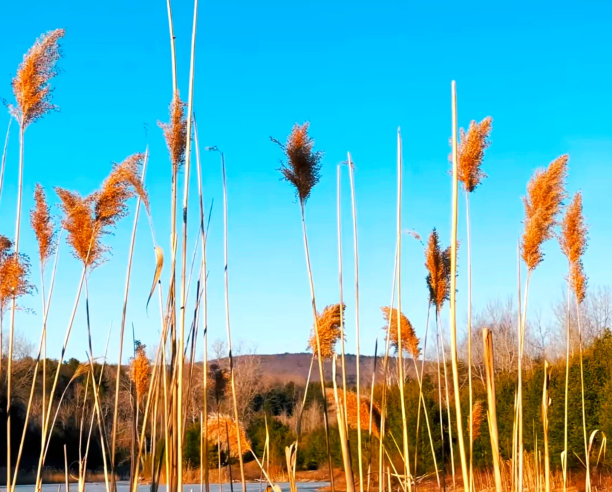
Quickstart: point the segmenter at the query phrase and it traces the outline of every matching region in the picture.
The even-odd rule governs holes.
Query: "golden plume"
[[[418,358],[420,351],[419,346],[419,340],[416,336],[413,326],[405,315],[397,310],[399,309],[388,307],[382,307],[381,309],[387,324],[384,328],[389,334],[391,344],[398,350],[399,349],[398,326],[401,328],[401,341],[402,349],[408,351],[414,359]]]
[[[583,270],[582,261],[582,257],[586,249],[587,241],[587,227],[584,221],[582,203],[582,196],[579,191],[574,196],[571,202],[568,206],[564,217],[561,224],[561,233],[559,239],[561,248],[568,260],[570,265],[569,279],[570,285],[576,296],[578,303],[581,303],[585,298],[587,280]]]
[[[240,439],[241,450],[243,454],[252,449],[241,422],[238,426],[238,435],[237,432],[237,427],[234,419],[230,416],[226,414],[221,414],[213,413],[208,416],[207,426],[209,443],[214,446],[218,443],[222,451],[227,452],[229,443],[229,452],[231,457],[238,457],[238,443]]]
[[[492,126],[492,117],[486,117],[479,123],[475,121],[471,122],[469,127],[467,133],[462,129],[460,131],[460,141],[458,151],[458,179],[463,183],[464,189],[468,192],[472,192],[486,175],[482,172],[480,168],[484,156],[484,152],[490,143],[488,139]]]
[[[147,393],[149,384],[150,368],[150,362],[146,355],[145,346],[141,344],[137,348],[135,357],[133,359],[131,365],[131,372],[132,380],[135,386],[137,398],[137,401],[141,401],[142,397]]]
[[[51,102],[51,94],[50,79],[56,75],[55,66],[60,57],[58,42],[65,32],[63,29],[57,29],[41,35],[25,55],[12,82],[12,86],[16,101],[16,107],[10,108],[23,130],[30,124],[43,116],[48,112],[57,108]]]
[[[372,433],[375,437],[379,437],[379,430],[381,411],[376,403],[371,403],[370,399],[363,395],[360,397],[361,401],[359,405],[357,403],[357,393],[350,391],[346,391],[346,417],[349,428],[354,429],[358,428],[357,420],[359,417],[360,428],[367,432],[370,427],[370,417],[372,417]],[[327,388],[326,395],[330,410],[334,408],[335,404],[334,389]],[[338,389],[338,401],[344,403],[345,399],[343,390]],[[372,411],[370,414],[370,406],[372,406]]]
[[[181,101],[177,91],[173,97],[170,107],[170,122],[166,123],[158,122],[159,126],[162,128],[172,163],[173,173],[177,172],[184,162],[187,137],[187,128],[185,114],[185,103]]]
[[[121,164],[114,165],[113,169],[99,190],[83,198],[77,193],[57,187],[56,191],[61,201],[61,206],[64,212],[62,226],[68,233],[67,240],[73,248],[75,256],[88,266],[95,266],[100,262],[107,249],[101,242],[101,236],[121,218],[127,214],[127,200],[137,195],[148,209],[148,196],[139,179],[139,168],[143,158],[143,154],[135,154],[125,159]]]
[[[296,192],[302,204],[306,201],[310,194],[313,187],[318,183],[320,176],[320,161],[323,155],[321,151],[313,152],[314,141],[308,136],[309,122],[302,125],[296,123],[293,128],[285,145],[271,137],[271,140],[279,145],[283,150],[287,158],[287,162],[282,164],[280,170],[285,180],[293,184],[296,189]]]
[[[472,419],[471,426],[468,425],[468,428],[471,429],[472,434],[471,439],[473,443],[476,440],[480,434],[481,426],[484,420],[485,416],[483,401],[479,400],[474,403],[472,409]]]
[[[553,236],[553,228],[563,200],[565,198],[564,183],[566,177],[568,156],[562,155],[556,159],[544,170],[537,170],[529,182],[527,188],[528,196],[524,198],[525,212],[525,226],[521,244],[522,256],[529,270],[533,270],[543,259],[541,248],[542,243]]]
[[[12,246],[12,242],[3,236],[0,242],[3,248],[0,254],[0,312],[4,311],[10,301],[15,298],[31,293],[33,287],[28,281],[30,270],[30,264],[29,257],[24,254],[19,254],[9,251]],[[9,244],[8,248],[4,247]]]
[[[36,236],[39,248],[39,255],[40,261],[43,266],[48,258],[53,254],[55,245],[53,239],[55,234],[54,225],[51,218],[49,207],[46,201],[45,192],[40,184],[36,184],[34,195],[35,205],[30,214],[31,224]]]
[[[332,358],[335,352],[335,344],[341,338],[342,334],[340,327],[343,321],[345,305],[339,304],[330,305],[325,308],[322,313],[318,314],[316,326],[318,326],[319,340],[321,351],[322,358]],[[318,356],[317,346],[317,342],[313,326],[313,334],[309,341],[309,345],[312,350],[314,355]]]
[[[451,272],[450,263],[450,248],[442,251],[440,247],[438,234],[435,227],[429,237],[426,253],[426,260],[425,265],[429,273],[426,278],[429,292],[430,303],[434,305],[438,313],[442,308],[444,301],[448,299],[450,294],[450,276]]]

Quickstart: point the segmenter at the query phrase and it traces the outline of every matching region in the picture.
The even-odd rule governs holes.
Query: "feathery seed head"
[[[448,299],[450,294],[450,277],[451,273],[450,262],[450,249],[441,250],[437,230],[434,228],[429,238],[426,253],[426,260],[425,265],[429,273],[426,278],[430,297],[430,302],[435,306],[438,314],[442,308],[444,301]]]
[[[468,192],[472,192],[486,176],[480,168],[484,156],[484,152],[490,143],[488,139],[492,126],[492,117],[486,117],[479,123],[475,121],[471,122],[469,127],[467,133],[462,129],[460,131],[460,141],[458,151],[458,179],[463,183],[464,189]]]
[[[33,287],[28,281],[30,270],[30,264],[29,257],[24,254],[9,253],[5,251],[0,259],[0,311],[4,311],[11,300],[31,293]]]
[[[40,261],[43,266],[48,258],[54,253],[54,243],[53,239],[55,235],[54,225],[51,218],[49,207],[46,201],[45,193],[41,185],[37,184],[35,190],[34,198],[35,202],[35,206],[30,215],[31,224],[36,236],[39,248],[39,255]]]
[[[28,51],[25,55],[12,82],[13,90],[17,105],[11,109],[23,130],[30,124],[50,111],[57,108],[51,102],[51,94],[50,79],[56,75],[55,66],[60,57],[60,52],[58,42],[65,32],[63,29],[57,29],[42,35]]]
[[[477,439],[480,434],[481,426],[484,420],[485,416],[483,401],[479,400],[474,403],[472,410],[472,418],[471,431],[472,429],[471,441],[473,442]],[[470,428],[470,426],[467,427]]]
[[[149,384],[150,366],[150,362],[146,355],[144,345],[139,345],[137,349],[136,354],[132,361],[131,367],[132,371],[132,380],[134,383],[136,390],[137,400],[140,401],[147,392]]]
[[[565,195],[564,185],[567,172],[568,155],[563,155],[551,162],[547,169],[536,171],[528,184],[527,190],[528,194],[524,199],[525,211],[525,226],[521,244],[522,256],[529,270],[533,270],[543,259],[541,248],[542,243],[553,236],[553,228]]]
[[[381,308],[387,324],[383,329],[387,331],[391,343],[397,351],[399,348],[399,332],[401,329],[401,345],[403,350],[407,350],[415,359],[418,358],[420,351],[419,346],[419,340],[416,336],[414,329],[407,317],[396,308],[386,307]]]
[[[159,126],[162,128],[171,159],[173,174],[176,174],[184,162],[187,137],[187,127],[185,115],[185,103],[181,101],[179,94],[176,92],[170,105],[170,122],[166,123],[158,122]]]
[[[62,226],[68,233],[67,240],[74,250],[74,255],[86,265],[95,266],[100,262],[107,249],[101,242],[101,236],[121,218],[127,214],[127,200],[138,195],[148,208],[148,196],[139,179],[138,172],[144,154],[134,154],[115,166],[99,190],[83,198],[79,194],[57,187],[56,191],[61,201],[61,206],[64,212]]]
[[[13,245],[12,241],[5,236],[1,235],[0,236],[0,258],[4,258]]]
[[[282,164],[280,170],[284,179],[293,184],[296,189],[296,192],[302,204],[307,200],[313,187],[318,183],[320,176],[320,161],[323,155],[320,151],[313,151],[314,141],[309,137],[308,132],[309,123],[305,123],[301,126],[296,123],[293,128],[291,133],[288,138],[286,145],[273,138],[270,139],[279,145],[283,150],[287,158],[287,162]]]
[[[358,428],[357,423],[359,419],[360,429],[367,432],[370,427],[370,416],[372,420],[372,433],[375,437],[379,437],[379,429],[381,413],[380,409],[375,402],[371,403],[370,399],[362,395],[358,405],[357,395],[354,391],[346,391],[346,416],[348,427],[354,430]],[[330,408],[335,405],[334,389],[327,388],[326,395]],[[338,400],[343,403],[345,399],[344,390],[338,389]],[[372,406],[372,412],[370,412],[370,406]]]
[[[569,278],[570,286],[576,297],[577,303],[580,304],[584,301],[586,295],[587,279],[583,267],[582,262],[583,261],[579,260],[570,264],[570,269]]]
[[[586,249],[587,239],[587,227],[584,222],[584,218],[582,212],[582,196],[579,191],[574,196],[567,208],[566,213],[561,224],[561,233],[559,240],[561,248],[570,263],[574,263],[580,260]]]
[[[324,358],[330,358],[334,355],[336,342],[342,337],[342,333],[340,327],[343,320],[345,306],[338,303],[334,305],[330,305],[325,308],[322,313],[317,315],[317,322],[315,326],[318,327],[319,338],[319,342],[321,350],[321,356]],[[318,356],[316,336],[314,332],[315,327],[313,327],[313,334],[309,341],[309,345],[312,350],[314,355]]]
[[[231,457],[238,457],[238,442],[240,441],[241,450],[243,454],[251,449],[251,445],[247,437],[244,429],[242,423],[238,424],[238,431],[235,421],[231,416],[224,414],[213,413],[208,416],[207,426],[208,434],[207,436],[209,443],[214,446],[218,444],[222,451],[227,452],[229,443],[229,452]]]

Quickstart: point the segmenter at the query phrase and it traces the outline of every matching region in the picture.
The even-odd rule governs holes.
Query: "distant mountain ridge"
[[[279,383],[284,384],[290,382],[298,384],[305,384],[312,358],[312,353],[284,353],[280,354],[257,354],[234,356],[234,363],[239,365],[241,358],[249,358],[255,362],[254,367],[260,372],[262,379],[265,383]],[[371,386],[375,356],[360,355],[360,386]],[[345,354],[347,384],[351,386],[356,384],[356,356],[352,354]],[[332,373],[332,360],[324,360],[324,374],[327,381],[331,381]],[[315,357],[312,370],[311,381],[319,381],[318,361]],[[376,381],[381,381],[383,357],[379,356],[376,361],[377,368]],[[414,365],[408,356],[406,361],[407,371],[407,377],[415,377]],[[395,370],[395,357],[389,357],[389,370]],[[340,356],[338,356],[337,377],[340,381],[341,375]],[[220,363],[224,364],[226,360],[222,359]],[[209,363],[216,362],[210,359]]]

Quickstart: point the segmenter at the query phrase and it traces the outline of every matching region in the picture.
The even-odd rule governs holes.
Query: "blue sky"
[[[608,284],[611,270],[608,253],[612,220],[607,210],[612,157],[610,41],[607,22],[612,12],[608,2],[314,2],[200,2],[194,108],[198,118],[201,145],[217,145],[226,154],[229,194],[230,301],[233,339],[245,349],[264,353],[304,351],[312,322],[298,208],[292,189],[278,174],[280,152],[268,136],[284,140],[295,122],[309,121],[316,148],[324,151],[322,177],[306,207],[318,307],[338,301],[335,207],[336,167],[350,150],[355,162],[359,237],[362,350],[370,354],[383,324],[379,308],[390,302],[395,234],[395,141],[398,126],[404,139],[404,189],[403,228],[416,230],[425,237],[437,226],[444,244],[448,244],[450,219],[449,141],[451,80],[457,80],[459,125],[493,116],[492,140],[483,167],[489,178],[471,195],[474,309],[516,293],[516,243],[522,229],[522,197],[532,172],[563,153],[570,153],[569,193],[582,190],[591,239],[584,263],[591,287]],[[66,28],[60,74],[53,82],[55,103],[61,108],[30,127],[26,134],[24,211],[30,210],[35,182],[44,185],[58,215],[54,185],[89,194],[99,185],[115,162],[150,145],[148,183],[158,241],[168,254],[170,167],[158,120],[166,121],[172,88],[166,2],[29,2],[26,9],[12,1],[3,6],[4,42],[0,44],[0,98],[13,102],[10,82],[22,57],[40,33],[59,27]],[[89,281],[95,352],[102,355],[109,328],[113,330],[108,354],[115,360],[131,220],[129,216],[106,241],[113,251],[107,262],[92,272]],[[214,201],[209,240],[210,339],[225,339],[223,300],[222,200],[218,154],[203,154],[206,203]],[[127,323],[150,348],[157,344],[160,322],[154,305],[147,315],[144,308],[154,264],[150,234],[145,220],[140,223]],[[421,335],[424,331],[427,294],[422,246],[406,236],[403,249],[403,308]],[[60,250],[58,279],[49,323],[51,356],[58,353],[81,270],[64,242]],[[534,272],[530,312],[551,320],[550,305],[562,297],[566,264],[555,241],[545,244],[546,261]],[[348,179],[345,173],[342,186],[348,350],[355,349],[352,256]],[[186,98],[193,4],[176,0],[173,6],[178,57],[179,87]],[[0,209],[0,233],[12,236],[16,195],[18,143],[12,132]],[[41,318],[39,297],[35,294],[21,303],[32,310],[18,313],[18,332],[37,341]],[[82,304],[69,346],[69,356],[85,356],[86,338]],[[465,325],[465,250],[459,255],[459,328]],[[35,241],[25,219],[22,250],[32,256],[34,283],[39,284]],[[189,230],[195,239],[197,205],[194,200]],[[460,239],[465,244],[464,208],[460,210]],[[0,114],[2,136],[9,119],[6,111]]]

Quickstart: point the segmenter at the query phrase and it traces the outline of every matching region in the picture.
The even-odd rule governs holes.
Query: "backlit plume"
[[[406,350],[411,354],[414,359],[418,358],[420,352],[419,347],[419,340],[416,336],[413,326],[405,315],[399,312],[397,308],[383,307],[381,309],[387,324],[383,329],[387,331],[390,338],[390,342],[395,349],[399,351],[399,329],[401,329],[401,342],[402,350]]]
[[[335,346],[337,342],[341,338],[342,334],[340,327],[343,320],[345,306],[340,304],[334,304],[326,307],[321,314],[317,315],[317,321],[316,325],[318,328],[319,338],[319,342],[321,350],[321,356],[324,358],[332,358],[335,352]],[[313,334],[310,339],[309,344],[315,356],[318,355],[316,338],[313,327]]]
[[[553,161],[546,170],[538,170],[531,179],[527,188],[527,195],[524,199],[525,211],[524,232],[522,238],[522,257],[529,270],[533,270],[543,259],[541,248],[542,243],[553,236],[553,229],[565,195],[564,184],[567,172],[568,155],[562,155]]]
[[[309,137],[308,132],[309,123],[305,123],[301,126],[296,123],[293,128],[291,133],[288,138],[286,145],[273,138],[270,139],[279,145],[283,150],[287,158],[287,162],[283,164],[280,170],[285,180],[291,182],[296,189],[296,192],[302,204],[306,201],[310,194],[313,187],[318,183],[320,175],[320,161],[323,155],[322,152],[317,152],[313,151],[314,141]]]
[[[0,236],[0,314],[4,312],[13,297],[18,298],[32,292],[32,286],[28,281],[30,266],[29,258],[23,254],[17,254],[11,251],[13,242],[4,236]]]
[[[162,128],[172,163],[173,173],[177,172],[184,162],[187,137],[187,128],[185,114],[185,103],[181,101],[178,92],[176,92],[170,105],[170,123],[157,123]]]
[[[134,154],[120,164],[115,166],[99,190],[85,197],[81,197],[78,193],[69,191],[58,187],[56,191],[60,199],[64,215],[62,226],[68,233],[67,240],[73,249],[73,254],[87,266],[95,266],[101,262],[107,249],[101,242],[101,236],[109,232],[108,229],[116,225],[117,221],[127,214],[127,200],[135,196],[139,196],[148,209],[148,196],[139,179],[139,169],[143,159],[143,154]]]
[[[464,189],[468,192],[472,192],[486,176],[482,171],[480,167],[484,156],[484,152],[490,143],[488,139],[492,126],[492,117],[486,117],[479,123],[475,121],[471,122],[467,132],[462,129],[460,131],[460,142],[458,148],[458,179],[463,183]]]
[[[45,193],[41,185],[37,184],[35,188],[34,198],[35,202],[35,206],[32,210],[30,216],[32,229],[34,230],[37,240],[39,248],[39,255],[40,261],[43,266],[54,251],[54,238],[55,234],[54,225],[51,218],[49,207],[47,203]]]
[[[251,447],[241,422],[237,427],[234,419],[230,416],[226,414],[221,414],[213,413],[209,415],[207,423],[208,436],[208,442],[213,446],[219,445],[220,449],[225,452],[229,452],[230,456],[234,457],[238,457],[238,443],[240,440],[240,447],[243,454],[247,452]]]
[[[41,36],[25,55],[12,82],[12,86],[16,101],[16,107],[12,107],[12,112],[24,130],[29,124],[45,115],[49,111],[56,109],[56,106],[51,103],[52,90],[50,86],[50,80],[56,75],[55,66],[60,57],[58,42],[64,34],[64,29],[56,29]]]
[[[136,389],[137,401],[141,401],[144,395],[147,393],[149,385],[150,367],[149,359],[147,358],[144,345],[139,345],[131,365],[131,375]]]
[[[426,253],[426,260],[425,265],[429,273],[426,278],[429,291],[430,303],[434,305],[438,313],[442,308],[444,301],[449,298],[450,290],[450,276],[451,272],[450,265],[450,248],[443,251],[440,248],[438,234],[435,227],[429,237]]]
[[[587,280],[583,269],[582,260],[587,244],[587,227],[584,221],[582,206],[582,196],[579,191],[574,196],[571,202],[568,206],[564,217],[561,224],[561,232],[559,240],[562,251],[567,258],[570,266],[569,273],[569,282],[579,304],[585,299]]]

